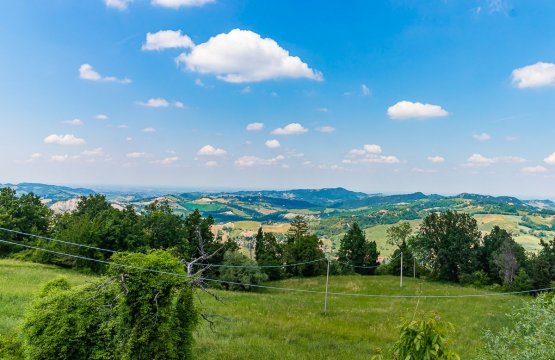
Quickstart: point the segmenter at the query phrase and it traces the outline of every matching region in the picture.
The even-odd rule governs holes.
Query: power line
[[[309,264],[322,261],[328,259],[324,258],[320,258],[320,259],[313,260],[305,262],[299,263],[280,265],[236,265],[214,264],[207,264],[197,263],[193,265],[210,267],[214,267],[235,268],[277,268],[297,266],[302,265]]]
[[[91,261],[119,267],[129,268],[138,270],[151,272],[182,277],[187,277],[187,274],[181,274],[159,270],[139,267],[131,265],[121,264],[109,261],[96,259],[78,255],[61,252],[42,248],[25,244],[17,243],[1,239],[0,238],[0,242],[3,243],[19,246],[27,248],[55,254],[65,256],[76,258],[78,259]]]
[[[379,267],[381,264],[379,265],[371,266],[353,265],[347,262],[343,262],[338,260],[334,260],[341,264],[347,265],[353,267],[353,268],[357,268],[370,269]],[[399,253],[398,255],[393,258],[389,259],[389,262],[399,257],[401,254]]]
[[[499,296],[520,294],[531,293],[554,290],[554,287],[520,291],[492,293],[476,294],[450,295],[402,295],[380,294],[375,294],[328,292],[328,295],[359,297],[386,298],[424,298],[465,298],[480,297]],[[187,274],[182,274],[146,268],[130,265],[116,263],[109,261],[95,259],[78,255],[65,253],[33,246],[0,239],[0,242],[55,254],[111,265],[115,266],[156,273],[181,277],[187,277]],[[314,290],[293,288],[278,287],[263,285],[248,284],[237,282],[216,279],[204,278],[200,277],[199,280],[214,282],[258,288],[262,288],[274,290],[300,292],[305,293],[326,294],[326,292]]]
[[[37,238],[46,240],[65,244],[80,247],[86,248],[113,253],[117,251],[96,247],[83,244],[56,239],[44,236],[32,234],[0,227],[0,231],[1,230],[21,235]]]

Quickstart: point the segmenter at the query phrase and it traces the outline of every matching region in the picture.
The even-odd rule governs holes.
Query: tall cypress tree
[[[370,274],[374,273],[375,268],[366,268],[369,267],[376,266],[379,254],[376,243],[374,241],[368,242],[358,224],[355,221],[351,226],[348,232],[341,240],[341,241],[338,259],[342,264],[343,269],[347,271],[354,271],[363,274]]]

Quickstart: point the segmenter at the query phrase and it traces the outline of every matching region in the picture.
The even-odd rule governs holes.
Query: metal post
[[[403,254],[401,251],[400,264],[400,286],[402,289],[403,285]]]
[[[328,258],[327,269],[326,281],[325,296],[325,301],[324,312],[327,317],[328,299],[328,293],[329,275],[330,265],[330,261]]]

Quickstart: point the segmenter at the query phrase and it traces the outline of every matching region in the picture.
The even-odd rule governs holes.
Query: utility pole
[[[328,310],[327,312],[328,304],[328,292],[329,276],[330,264],[330,260],[328,257],[327,268],[326,280],[325,297],[325,302],[324,311],[326,317],[328,312]]]
[[[403,254],[401,251],[400,264],[400,286],[402,289],[403,285]]]

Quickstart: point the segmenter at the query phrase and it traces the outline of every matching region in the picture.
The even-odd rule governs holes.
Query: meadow
[[[353,297],[330,295],[328,317],[323,314],[324,298],[322,294],[261,290],[254,292],[232,292],[214,289],[215,294],[222,298],[223,302],[219,302],[205,292],[197,291],[198,307],[215,322],[213,329],[202,319],[195,333],[196,340],[195,353],[198,359],[366,359],[391,345],[397,338],[399,325],[404,319],[421,318],[434,313],[455,325],[455,330],[450,337],[454,348],[465,359],[472,358],[482,344],[482,334],[485,329],[496,329],[508,324],[504,314],[530,298],[522,296],[501,296],[449,299],[408,299]],[[10,260],[0,260],[0,337],[14,334],[24,315],[25,309],[41,286],[46,282],[58,276],[66,276],[73,285],[95,279],[76,272],[49,266]],[[404,288],[400,290],[398,277],[386,276],[331,276],[329,292],[405,295],[463,295],[485,293],[483,290],[410,278],[405,278]],[[271,283],[272,286],[323,291],[325,287],[325,276],[314,278],[292,279]]]

